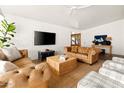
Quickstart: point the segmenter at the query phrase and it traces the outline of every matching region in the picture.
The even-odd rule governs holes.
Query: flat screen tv
[[[95,41],[102,42],[106,41],[107,35],[98,35],[94,36]]]
[[[45,32],[35,31],[34,34],[34,45],[55,45],[56,41],[56,33]]]

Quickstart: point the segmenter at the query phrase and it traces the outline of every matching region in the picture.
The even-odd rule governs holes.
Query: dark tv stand
[[[55,55],[55,51],[54,50],[51,50],[47,51],[38,51],[38,60],[42,60],[41,61],[46,59],[46,58],[50,56],[54,56]]]

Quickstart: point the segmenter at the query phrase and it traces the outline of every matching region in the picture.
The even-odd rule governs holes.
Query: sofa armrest
[[[88,51],[90,52],[87,54],[91,56],[96,54],[96,51],[92,49],[93,50]]]
[[[49,80],[51,76],[51,72],[47,63],[40,63],[42,64],[38,64],[36,67],[37,70],[41,70],[43,75],[43,79],[42,77],[43,81],[48,81],[49,81]]]
[[[95,49],[91,49],[88,54],[88,58],[90,63],[91,64],[95,62],[99,59],[99,52],[100,54],[99,50]]]
[[[92,60],[95,55],[96,55],[96,51],[92,49],[88,52],[88,59]]]
[[[64,53],[71,52],[71,47],[64,47]]]
[[[97,53],[99,54],[101,51],[101,49],[99,48],[93,48],[96,52]]]
[[[21,54],[23,58],[28,57],[28,50],[26,49],[22,49],[24,50],[19,50],[19,51]]]

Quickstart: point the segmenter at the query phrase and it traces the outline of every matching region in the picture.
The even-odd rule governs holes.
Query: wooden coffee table
[[[57,75],[62,75],[71,71],[77,67],[77,59],[73,57],[69,57],[68,59],[64,61],[60,61],[59,58],[60,57],[58,54],[57,56],[47,57],[47,62],[48,64]]]

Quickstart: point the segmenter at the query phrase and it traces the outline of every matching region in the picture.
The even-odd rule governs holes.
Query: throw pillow
[[[18,59],[22,57],[20,53],[16,47],[11,47],[7,48],[2,48],[2,51],[5,55],[9,61],[13,61]]]
[[[0,74],[2,74],[9,71],[16,69],[20,68],[19,67],[12,63],[8,61],[6,61],[0,60]]]

